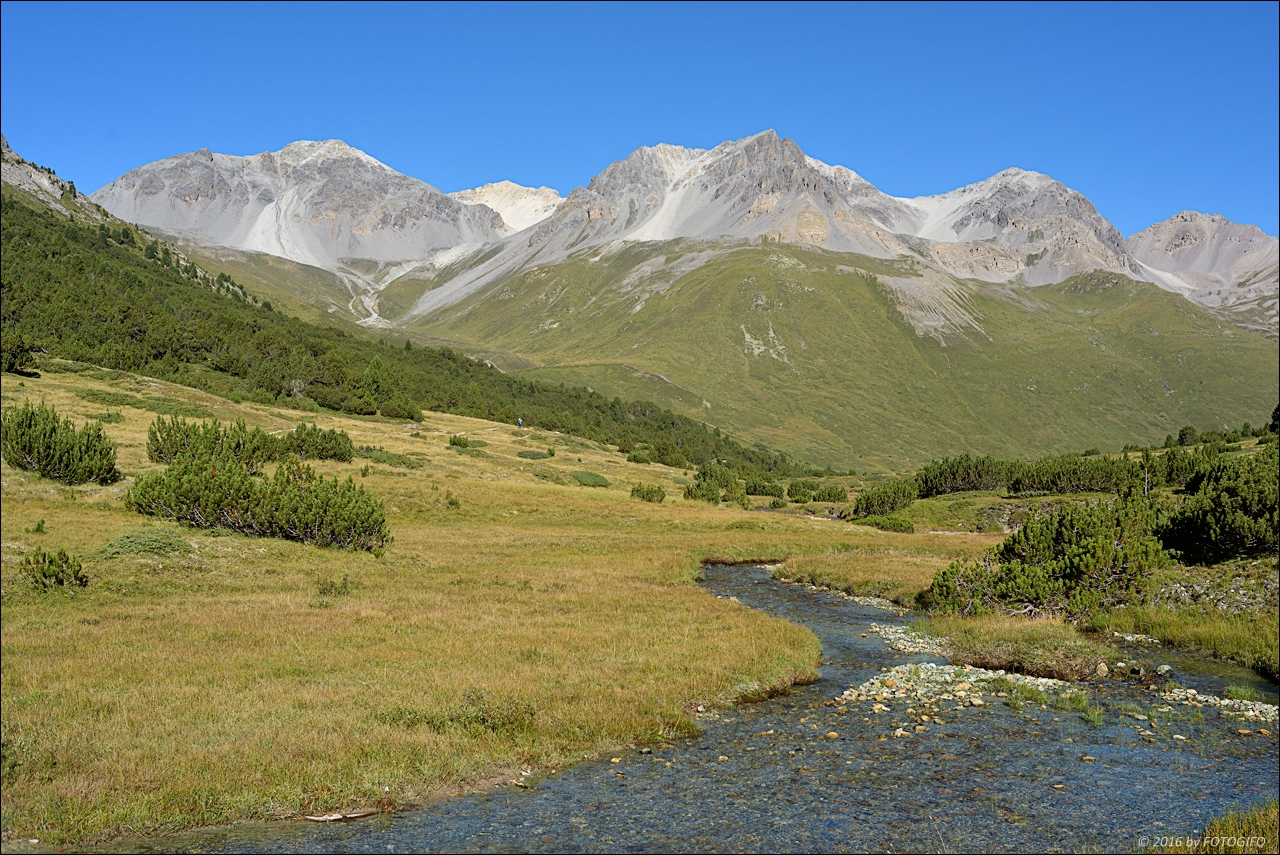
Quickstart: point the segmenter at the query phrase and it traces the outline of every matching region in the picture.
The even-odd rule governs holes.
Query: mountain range
[[[207,269],[227,272],[308,320],[358,323],[380,334],[455,345],[507,370],[650,400],[812,459],[890,470],[939,454],[967,450],[1025,455],[1106,442],[1148,441],[1189,422],[1205,427],[1264,417],[1277,397],[1277,240],[1257,228],[1187,211],[1125,239],[1084,196],[1043,174],[1015,168],[939,196],[889,197],[853,171],[808,157],[796,143],[768,131],[708,149],[663,145],[639,148],[563,198],[556,191],[501,182],[447,194],[338,141],[294,143],[279,151],[240,158],[201,150],[138,167],[92,195],[95,205],[177,242]]]
[[[562,199],[554,190],[526,188],[506,181],[449,194],[409,177],[338,141],[294,143],[277,152],[237,158],[201,150],[139,167],[98,191],[92,198],[116,216],[199,243],[273,255],[350,277],[354,286],[374,293],[402,278],[425,283],[407,318],[423,317],[534,265],[558,261],[575,251],[622,242],[651,242],[690,239],[720,244],[784,242],[880,258],[911,258],[925,271],[914,286],[934,303],[945,304],[948,278],[1035,286],[1056,283],[1085,270],[1112,271],[1180,293],[1244,327],[1275,336],[1277,324],[1278,241],[1256,228],[1186,211],[1125,239],[1082,195],[1039,173],[1011,168],[981,182],[942,194],[908,199],[885,195],[855,172],[810,158],[792,141],[767,131],[706,150],[664,144],[638,149]],[[442,287],[426,287],[439,269],[501,248]],[[379,324],[375,298],[365,322]]]

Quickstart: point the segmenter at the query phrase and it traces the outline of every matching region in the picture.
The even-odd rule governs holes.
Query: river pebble
[[[1117,638],[1130,643],[1157,645],[1161,644],[1160,640],[1152,636],[1138,633],[1132,634],[1125,634],[1113,631],[1112,637]]]
[[[1169,704],[1200,707],[1213,707],[1249,720],[1266,721],[1276,721],[1280,715],[1280,707],[1260,702],[1223,698],[1208,694],[1198,693],[1195,689],[1171,688],[1159,693]]]

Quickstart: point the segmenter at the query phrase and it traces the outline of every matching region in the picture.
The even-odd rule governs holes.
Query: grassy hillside
[[[637,266],[660,255],[669,270],[696,247],[639,245],[596,257],[585,255],[525,272],[485,294],[412,325],[416,331],[514,353],[538,363],[527,376],[589,385],[606,393],[649,398],[745,437],[817,462],[883,471],[905,471],[932,457],[968,451],[1016,457],[1156,441],[1187,423],[1205,428],[1264,422],[1280,391],[1277,344],[1239,331],[1198,306],[1156,287],[1108,274],[1086,274],[1054,287],[1030,288],[963,283],[953,303],[938,311],[953,315],[943,336],[919,335],[898,307],[908,299],[883,287],[879,277],[904,276],[895,262],[788,247],[739,248],[677,277],[636,276]]]

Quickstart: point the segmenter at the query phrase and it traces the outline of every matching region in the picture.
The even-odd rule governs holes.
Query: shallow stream
[[[590,762],[528,784],[445,801],[417,810],[343,823],[244,824],[143,843],[150,850],[349,852],[444,851],[514,852],[645,851],[1130,851],[1146,835],[1187,833],[1218,813],[1277,797],[1277,739],[1236,731],[1254,727],[1211,709],[1150,713],[1155,742],[1143,741],[1131,717],[1135,704],[1146,710],[1161,704],[1155,693],[1133,684],[1107,681],[1087,687],[1106,710],[1103,724],[1095,727],[1075,713],[1028,705],[1018,711],[997,702],[953,712],[945,724],[907,738],[885,738],[909,717],[902,711],[875,716],[863,705],[841,709],[826,703],[894,664],[943,660],[897,654],[866,627],[910,621],[806,586],[778,584],[765,567],[712,565],[706,568],[706,589],[813,629],[825,650],[820,681],[778,698],[708,717],[702,736],[680,743],[621,753],[619,763]],[[1181,685],[1214,692],[1222,675],[1175,674]]]

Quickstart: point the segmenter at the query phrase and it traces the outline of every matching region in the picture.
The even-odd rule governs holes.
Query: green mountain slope
[[[521,418],[528,424],[626,447],[649,446],[657,458],[679,467],[722,458],[744,471],[764,470],[789,475],[800,467],[773,453],[745,448],[703,424],[647,403],[607,399],[598,393],[511,376],[448,349],[394,347],[287,316],[248,299],[163,246],[144,248],[108,228],[89,228],[7,192],[0,203],[0,337],[9,342],[68,359],[157,377],[230,397],[307,408],[324,407],[349,413],[416,419],[420,407],[514,423]]]
[[[612,253],[590,253],[521,273],[485,293],[413,324],[411,330],[525,357],[537,365],[522,372],[534,377],[589,385],[607,394],[643,397],[702,418],[734,433],[824,464],[900,472],[936,456],[967,451],[1020,457],[1159,439],[1187,422],[1204,428],[1264,421],[1280,393],[1277,344],[1242,332],[1179,296],[1112,274],[1084,274],[1059,285],[1034,288],[951,282],[939,293],[884,284],[911,279],[902,263],[789,246],[708,250],[691,244],[634,244]],[[680,259],[710,250],[715,257],[682,274]]]

